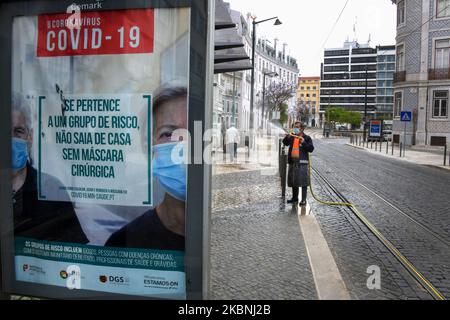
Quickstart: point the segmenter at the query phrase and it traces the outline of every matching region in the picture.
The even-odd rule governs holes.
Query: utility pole
[[[367,109],[368,87],[368,68],[366,63],[365,68],[365,98],[364,117],[364,141],[366,140],[367,136]]]
[[[250,100],[250,126],[251,144],[253,147],[252,137],[253,139],[254,129],[254,95],[255,75],[255,62],[256,40],[256,25],[262,23],[276,19],[274,25],[277,26],[282,24],[278,17],[274,17],[266,19],[260,21],[256,21],[256,17],[252,17],[252,25],[253,29],[252,40],[252,62],[251,77]]]
[[[232,112],[232,124],[234,124],[236,128],[237,126],[236,119],[235,121],[236,107],[236,72],[233,72],[233,95]]]

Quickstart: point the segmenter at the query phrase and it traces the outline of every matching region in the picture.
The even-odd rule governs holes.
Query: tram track
[[[436,231],[436,228],[443,229],[439,227],[432,227],[427,223],[419,220],[423,220],[423,218],[417,211],[408,212],[399,205],[396,205],[391,201],[377,189],[367,185],[356,179],[354,174],[340,166],[336,168],[341,174],[349,179],[354,183],[373,195],[382,201],[401,215],[406,218],[416,226],[425,231],[430,235],[448,247],[450,247],[450,236],[444,231],[443,235]],[[397,171],[390,170],[385,167],[382,168],[377,165],[376,166],[379,170],[383,170],[385,174],[397,177],[402,180],[404,184],[410,183],[408,176],[400,175]],[[357,160],[360,162],[366,162],[368,166],[374,166],[374,163],[369,163],[363,159],[354,154],[351,160]],[[327,145],[327,147],[333,149],[337,152],[340,151],[334,146]],[[343,157],[344,153],[340,153]],[[419,172],[415,172],[416,176]],[[421,181],[423,183],[422,178]]]
[[[423,230],[438,240],[445,245],[450,248],[450,242],[444,238],[439,234],[431,228],[416,219],[401,209],[374,190],[352,177],[348,171],[341,169],[341,172],[355,183],[382,201],[387,205],[406,218],[415,225]]]
[[[332,191],[332,193],[341,203],[343,209],[350,211],[352,215],[356,216],[360,222],[364,224],[375,237],[388,249],[415,280],[436,300],[446,300],[446,298],[435,288],[431,282],[427,280],[423,274],[419,272],[415,266],[382,234],[374,226],[352,203],[322,174],[315,168],[311,167],[312,171],[317,178],[316,180],[322,182],[321,187],[325,186],[328,190]],[[437,234],[424,225],[414,219],[403,212],[410,221],[425,231],[432,234],[436,238],[448,246],[448,242]],[[387,202],[388,205],[392,203]],[[393,208],[395,210],[395,204]],[[401,211],[403,210],[396,208]]]

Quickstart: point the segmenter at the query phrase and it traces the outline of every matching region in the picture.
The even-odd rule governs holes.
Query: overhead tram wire
[[[449,4],[445,6],[442,10],[438,12],[425,22],[420,26],[415,29],[404,36],[403,37],[405,38],[415,33],[421,29],[421,28],[432,20],[438,15],[443,12],[450,7],[450,2]],[[350,0],[347,0],[347,1],[344,6],[335,23],[327,38],[320,49],[318,50],[322,51],[330,37],[335,28],[343,13],[349,1]],[[429,37],[428,35],[427,37],[423,39],[422,38],[420,43],[422,43],[430,38]],[[382,55],[390,50],[385,50],[378,54]],[[409,66],[413,64],[409,64],[404,67]]]
[[[327,37],[322,46],[319,50],[322,51],[322,50],[325,46],[335,29],[343,14],[350,0],[347,0],[342,9],[330,32]]]
[[[443,12],[448,8],[450,7],[450,2],[448,5],[444,7],[441,11],[438,12],[420,26],[407,34],[403,36],[404,39],[415,33],[421,29],[421,28],[432,20],[436,17],[436,19],[438,15]],[[424,42],[424,41],[429,39],[429,35],[425,38],[423,40],[422,38],[420,43]],[[390,50],[386,50],[384,51],[383,51],[379,54],[381,55],[389,51]],[[412,65],[408,65],[406,66],[410,66]]]

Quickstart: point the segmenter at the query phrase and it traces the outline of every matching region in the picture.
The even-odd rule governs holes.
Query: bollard
[[[284,198],[286,195],[286,191],[287,173],[287,155],[284,154],[284,151],[281,157],[281,166],[280,171],[281,181],[282,197]]]
[[[281,177],[281,164],[282,148],[282,141],[283,140],[279,139],[279,151],[278,149],[279,153],[278,164],[280,179]]]
[[[371,141],[371,146],[370,147],[372,151],[373,148],[373,141]]]
[[[394,141],[392,141],[392,157],[394,154],[394,145],[395,145]]]
[[[389,152],[389,140],[387,140],[386,143],[386,154],[390,153]]]
[[[402,145],[403,145],[401,141],[399,145],[400,157],[402,157]]]
[[[447,144],[445,144],[444,149],[444,166],[446,166],[447,154]]]
[[[378,149],[378,141],[376,141],[375,144],[375,151],[379,150]]]
[[[368,138],[366,138],[367,144],[367,150],[369,147],[369,143]]]

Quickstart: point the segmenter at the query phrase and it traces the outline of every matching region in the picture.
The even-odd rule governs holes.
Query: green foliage
[[[280,121],[283,125],[287,123],[288,121],[288,105],[285,103],[284,103],[279,106],[280,116]]]
[[[362,119],[362,115],[358,112],[348,111],[342,108],[327,108],[325,115],[328,123],[329,122],[334,128],[336,125],[336,123],[344,123],[349,124],[353,126],[359,126],[361,123]]]

